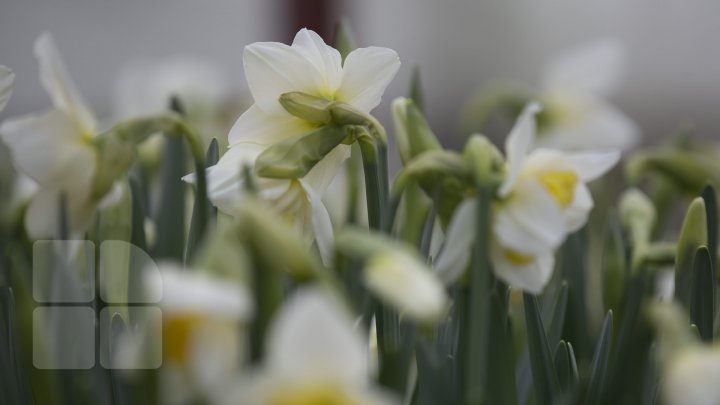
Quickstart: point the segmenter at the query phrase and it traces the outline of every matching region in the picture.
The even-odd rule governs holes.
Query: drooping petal
[[[69,118],[63,111],[54,110],[42,115],[33,115],[7,120],[0,127],[0,135],[11,151],[13,160],[19,169],[42,185],[49,185],[68,188],[87,187],[95,171],[95,154],[91,146],[86,144],[75,121]]]
[[[286,113],[281,114],[269,113],[262,109],[256,104],[247,109],[237,120],[231,129],[228,136],[228,142],[231,147],[239,143],[246,142],[251,142],[260,145],[268,146],[279,142],[294,136],[299,135],[312,129],[312,125],[306,121]]]
[[[384,91],[399,69],[400,63],[397,53],[391,49],[379,47],[358,48],[348,55],[343,66],[343,76],[342,83],[335,95],[337,100],[345,102],[364,112],[369,112],[379,104]]]
[[[520,262],[512,260],[513,252],[508,250],[500,245],[495,245],[491,250],[491,261],[494,272],[497,277],[512,287],[535,294],[540,294],[551,277],[554,266],[554,252],[551,250],[541,252]]]
[[[278,100],[283,93],[297,91],[319,96],[332,96],[332,93],[324,94],[328,89],[324,89],[325,80],[318,68],[303,53],[300,48],[276,42],[258,42],[246,46],[243,55],[243,62],[248,85],[257,106],[265,112],[277,114],[287,114]]]
[[[11,70],[4,66],[0,65],[0,111],[2,111],[6,106],[11,96],[13,90],[14,84],[15,75]]]
[[[369,258],[362,276],[364,284],[382,300],[396,308],[400,314],[423,323],[432,323],[438,321],[447,309],[449,302],[442,283],[419,259],[406,252],[398,250],[391,250],[386,252],[379,253]]]
[[[466,199],[457,207],[449,224],[444,244],[439,256],[433,265],[434,271],[441,280],[446,284],[452,284],[460,278],[466,269],[470,261],[471,255],[471,248],[475,239],[476,207],[477,202],[473,199]]]
[[[594,93],[600,95],[609,95],[619,83],[623,71],[625,59],[625,50],[620,42],[609,39],[603,39],[587,44],[580,48],[572,50],[558,57],[546,67],[542,84],[544,89],[554,89],[558,88],[577,89]]]
[[[332,222],[329,213],[322,200],[314,189],[303,181],[300,182],[307,196],[311,207],[311,219],[314,236],[320,255],[324,263],[328,265],[332,264],[334,253],[333,247],[334,245],[334,238]]]
[[[584,183],[578,183],[575,188],[574,193],[573,200],[571,204],[563,210],[563,215],[565,218],[565,223],[568,233],[574,232],[580,229],[587,221],[589,213],[593,206],[594,205],[592,197],[587,187]]]
[[[55,43],[51,35],[46,32],[37,39],[34,46],[34,53],[39,62],[40,76],[40,81],[52,100],[54,106],[76,120],[85,135],[94,135],[97,127],[96,119],[77,89],[69,75]]]
[[[337,50],[330,46],[328,46],[316,32],[303,28],[296,34],[291,47],[299,48],[304,56],[309,59],[321,74],[324,84],[324,88],[330,89],[334,92],[340,85],[342,78],[342,62],[340,54]]]
[[[538,103],[531,103],[526,106],[506,139],[505,147],[507,171],[504,179],[498,190],[499,197],[507,197],[511,192],[524,163],[525,158],[531,149],[535,141],[536,131],[535,115],[542,109]]]
[[[335,381],[356,383],[368,380],[367,349],[362,334],[356,331],[348,314],[342,312],[341,305],[321,290],[314,288],[305,288],[297,291],[286,303],[275,317],[267,338],[267,370],[278,376],[301,378],[305,376],[330,377]]]
[[[533,179],[523,179],[515,188],[512,197],[498,206],[493,227],[493,233],[500,244],[515,251],[525,254],[535,254],[557,248],[566,235],[565,222],[558,204],[543,186]]]
[[[322,195],[339,172],[345,160],[349,158],[351,149],[349,145],[338,145],[309,171],[305,176],[303,180],[314,189],[317,193]]]

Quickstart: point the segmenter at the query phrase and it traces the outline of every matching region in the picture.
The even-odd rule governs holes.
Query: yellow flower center
[[[340,387],[332,384],[307,384],[302,386],[281,390],[274,393],[269,402],[270,405],[361,405],[356,399],[348,396],[347,392]]]
[[[538,176],[538,179],[550,193],[557,203],[563,208],[567,207],[573,200],[575,187],[578,181],[578,177],[574,172],[567,170],[551,170],[543,173]]]
[[[164,358],[179,364],[185,364],[188,353],[188,348],[191,338],[191,334],[194,328],[201,322],[201,318],[197,315],[190,315],[186,316],[166,318],[164,323],[163,340],[163,346]]]
[[[505,259],[514,265],[521,266],[525,266],[531,264],[535,258],[531,255],[523,254],[513,250],[508,249],[504,251]]]

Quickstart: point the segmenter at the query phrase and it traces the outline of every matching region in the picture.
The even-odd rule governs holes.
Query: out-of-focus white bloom
[[[4,66],[0,65],[0,112],[4,109],[8,102],[11,96],[14,87],[14,83],[15,75],[11,70]]]
[[[568,153],[547,149],[531,150],[535,137],[535,115],[540,109],[537,104],[531,104],[526,107],[506,140],[506,175],[497,192],[498,201],[493,208],[491,259],[496,276],[513,287],[538,294],[550,278],[554,264],[554,251],[562,242],[568,234],[582,228],[593,205],[592,197],[585,183],[594,180],[610,169],[619,159],[619,152],[596,152]],[[435,266],[445,281],[453,281],[462,274],[470,260],[470,251],[475,235],[475,206],[473,200],[467,200],[457,208],[449,226],[446,244],[446,252],[442,253]]]
[[[444,286],[418,258],[401,250],[388,250],[376,254],[368,258],[363,273],[363,280],[367,287],[376,294],[384,301],[396,308],[400,314],[424,323],[431,323],[439,320],[445,313],[449,304],[449,299],[445,291]]]
[[[249,291],[239,282],[188,269],[169,263],[160,263],[158,273],[147,272],[144,279],[149,296],[162,296],[159,306],[162,312],[162,336],[163,366],[162,370],[163,396],[168,403],[191,403],[199,397],[208,398],[225,382],[228,375],[237,373],[242,364],[243,350],[243,325],[251,320],[254,310],[254,305]]]
[[[545,107],[547,116],[547,126],[543,127],[537,142],[538,146],[556,148],[566,150],[591,150],[601,148],[609,148],[626,150],[634,146],[639,140],[640,131],[636,124],[627,116],[611,104],[606,99],[619,84],[622,74],[625,56],[624,49],[620,43],[610,40],[600,40],[561,55],[547,65],[542,80],[539,98]]]
[[[700,405],[715,405],[720,403],[720,356],[720,348],[716,347],[695,346],[682,349],[673,356],[666,368],[661,381],[665,402],[669,405],[683,405],[687,404]]]
[[[69,77],[51,36],[45,33],[35,41],[34,51],[40,66],[40,81],[52,100],[54,109],[46,113],[9,119],[0,126],[0,135],[11,151],[14,163],[18,169],[38,183],[39,189],[28,208],[26,216],[26,226],[30,235],[36,238],[53,236],[58,230],[58,215],[60,196],[66,195],[70,229],[74,231],[83,231],[89,226],[98,206],[106,206],[119,200],[121,188],[116,186],[102,201],[96,201],[91,198],[92,181],[97,167],[97,153],[92,144],[97,128],[95,117],[82,98]]]
[[[328,45],[313,31],[302,29],[297,34],[291,46],[275,42],[254,43],[245,48],[243,58],[247,81],[255,103],[237,120],[228,137],[230,147],[217,164],[208,170],[208,187],[210,198],[219,209],[231,214],[244,190],[241,169],[244,165],[253,166],[258,155],[271,145],[314,129],[318,125],[290,115],[278,101],[282,94],[295,91],[345,102],[363,112],[368,112],[378,105],[385,89],[399,68],[400,63],[397,54],[390,49],[374,47],[357,49],[349,54],[343,64],[338,51]],[[349,146],[339,145],[315,166],[306,176],[297,180],[257,179],[257,187],[261,198],[270,202],[279,213],[293,219],[311,242],[315,237],[322,252],[329,242],[324,240],[332,230],[328,212],[319,199],[349,154]],[[187,180],[192,181],[192,175]]]
[[[267,338],[265,364],[253,374],[231,384],[222,403],[264,405],[287,404],[360,404],[376,405],[397,403],[391,396],[372,385],[367,355],[368,345],[362,333],[355,329],[352,321],[339,304],[324,292],[309,287],[294,294],[275,317]]]

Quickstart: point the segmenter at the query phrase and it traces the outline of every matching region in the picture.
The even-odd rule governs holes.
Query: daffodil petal
[[[550,194],[536,181],[532,179],[523,179],[515,188],[512,197],[500,205],[497,210],[493,227],[493,233],[501,245],[525,254],[535,254],[557,248],[566,236],[565,222],[560,208]]]
[[[0,111],[2,111],[6,106],[11,96],[13,90],[14,84],[15,75],[11,70],[4,66],[0,65]]]
[[[349,145],[338,145],[308,172],[303,179],[309,185],[319,194],[324,193],[339,171],[346,159],[349,158],[351,149]]]
[[[535,141],[536,133],[536,127],[535,116],[541,109],[540,105],[536,103],[530,103],[524,109],[506,139],[505,147],[507,171],[504,179],[498,190],[498,196],[503,197],[508,196],[512,190],[523,166],[526,157],[532,148]]]
[[[306,194],[311,207],[311,219],[314,236],[321,258],[326,265],[331,265],[334,255],[334,238],[332,222],[329,213],[322,200],[312,186],[301,180],[301,184]]]
[[[308,122],[287,113],[270,113],[262,109],[256,104],[247,109],[237,120],[231,129],[228,136],[228,142],[231,148],[239,143],[250,142],[260,145],[269,146],[308,131],[313,128]]]
[[[565,88],[585,90],[600,95],[608,95],[619,84],[625,61],[625,50],[620,42],[610,39],[601,39],[559,56],[545,68],[543,87],[547,89]]]
[[[699,346],[690,348],[681,349],[672,359],[663,375],[662,390],[665,401],[669,405],[695,404],[700,405],[712,405],[720,402],[720,388],[717,383],[720,379],[720,351],[716,346],[710,347]]]
[[[568,153],[556,150],[548,149],[537,149],[528,156],[524,170],[530,173],[541,173],[548,170],[567,171],[571,171],[576,174],[580,182],[588,182],[596,179],[609,171],[619,160],[621,154],[617,151]]]
[[[338,88],[342,79],[342,62],[341,57],[338,51],[332,47],[327,45],[316,32],[303,28],[296,34],[291,47],[299,48],[302,52],[313,64],[321,74],[321,76],[324,80],[324,88],[334,90]]]
[[[0,127],[0,136],[12,152],[12,156],[17,168],[42,185],[52,185],[59,188],[65,186],[82,188],[87,187],[95,171],[95,155],[90,145],[85,145],[75,121],[69,118],[64,112],[56,110],[40,115],[33,115],[6,120]]]
[[[440,279],[446,284],[451,284],[458,280],[465,271],[470,261],[471,253],[471,248],[475,239],[476,213],[476,205],[477,203],[475,199],[466,199],[457,207],[448,226],[447,233],[442,249],[437,259],[433,264],[434,271]]]
[[[343,76],[342,83],[336,94],[336,99],[350,104],[359,110],[365,112],[369,112],[379,104],[383,93],[400,68],[400,61],[396,52],[387,48],[377,47],[357,48],[348,55],[343,66]]]
[[[309,59],[305,57],[299,48],[276,42],[258,42],[244,47],[243,62],[248,85],[254,100],[258,107],[267,113],[282,114],[286,112],[279,102],[279,97],[285,92],[298,91],[316,95],[323,90],[325,81],[320,71]]]
[[[275,316],[267,337],[267,366],[269,371],[278,376],[298,378],[304,376],[332,377],[335,381],[346,382],[366,381],[368,377],[367,353],[366,344],[361,334],[356,331],[348,314],[342,312],[342,306],[323,291],[316,288],[299,289]]]
[[[59,214],[60,194],[58,191],[49,189],[40,189],[32,199],[27,209],[25,217],[25,226],[27,231],[31,238],[38,239],[58,235],[59,229]]]
[[[54,106],[76,120],[82,128],[82,132],[89,135],[94,135],[97,127],[96,119],[77,89],[69,75],[55,43],[51,35],[46,32],[37,39],[34,46],[34,53],[39,62],[40,76],[40,82],[51,97]]]
[[[563,210],[563,215],[565,218],[565,223],[568,233],[574,232],[580,229],[587,221],[589,213],[593,206],[594,205],[592,197],[587,187],[582,183],[578,183],[575,188],[574,193],[573,200],[571,204]]]
[[[554,252],[551,250],[544,251],[536,254],[531,261],[525,264],[517,264],[508,260],[503,247],[495,245],[491,250],[491,261],[494,272],[497,277],[513,288],[519,289],[534,294],[540,294],[552,275],[554,266]]]

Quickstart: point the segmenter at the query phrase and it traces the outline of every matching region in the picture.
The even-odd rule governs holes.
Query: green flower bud
[[[686,150],[665,148],[657,150],[639,153],[632,157],[626,165],[626,173],[630,182],[636,184],[645,173],[656,173],[670,180],[679,188],[688,194],[695,195],[709,182],[716,185],[720,184],[720,163],[702,154]]]
[[[330,108],[335,102],[326,98],[315,96],[300,92],[289,92],[281,95],[279,101],[282,106],[291,114],[308,122],[325,125],[331,122],[332,116],[330,112]]]
[[[463,158],[471,165],[476,183],[485,186],[493,186],[499,184],[501,180],[500,175],[503,165],[503,161],[502,154],[484,135],[474,134],[468,140],[463,151]]]
[[[636,188],[631,188],[622,193],[620,197],[619,208],[620,220],[622,225],[629,230],[633,244],[636,249],[649,243],[656,216],[655,208],[652,202],[643,192]]]
[[[423,152],[430,150],[437,150],[442,148],[434,133],[432,131],[419,109],[411,99],[401,98],[395,99],[392,106],[394,125],[395,125],[396,141],[401,159],[404,165],[413,158]]]

